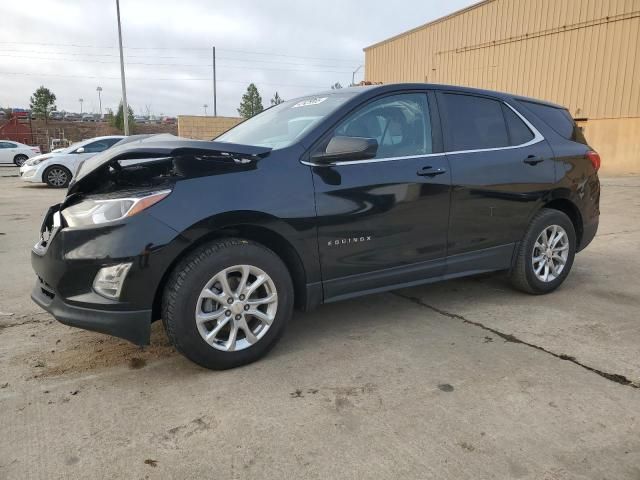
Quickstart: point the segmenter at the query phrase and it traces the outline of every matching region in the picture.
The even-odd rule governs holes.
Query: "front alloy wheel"
[[[202,290],[197,301],[194,321],[203,340],[216,349],[223,351],[237,351],[245,349],[255,344],[265,336],[274,321],[278,306],[277,290],[273,281],[269,275],[259,268],[251,265],[237,265],[225,269],[217,273]]]
[[[162,317],[168,337],[177,350],[199,365],[213,369],[227,369],[250,363],[262,357],[273,347],[284,331],[285,326],[292,315],[294,295],[292,280],[285,264],[274,252],[262,245],[242,239],[231,238],[216,241],[199,248],[185,258],[175,267],[168,280],[164,291],[162,305]]]
[[[45,182],[48,186],[55,188],[62,188],[67,187],[70,181],[71,177],[69,170],[63,167],[58,166],[54,166],[49,168],[44,172],[44,176]]]

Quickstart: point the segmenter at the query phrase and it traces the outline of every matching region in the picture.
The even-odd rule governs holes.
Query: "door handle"
[[[427,176],[431,178],[446,173],[446,170],[442,169],[443,168],[438,168],[434,170],[432,166],[426,166],[421,169],[417,171],[417,175],[420,176]]]
[[[544,161],[544,159],[536,156],[534,155],[529,155],[523,162],[529,165],[533,166]]]

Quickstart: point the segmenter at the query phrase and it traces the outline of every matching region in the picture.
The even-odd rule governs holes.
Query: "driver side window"
[[[432,132],[426,93],[409,93],[389,96],[370,102],[353,113],[340,123],[332,136],[362,137],[375,139],[378,143],[378,150],[375,158],[379,159],[427,154],[433,153]]]
[[[103,151],[110,147],[105,141],[97,141],[84,146],[84,153],[98,153]]]

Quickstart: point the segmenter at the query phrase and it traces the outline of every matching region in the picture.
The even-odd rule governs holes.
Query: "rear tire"
[[[19,154],[14,157],[14,163],[17,167],[21,167],[28,159],[28,156],[27,156],[23,154]]]
[[[267,353],[281,337],[293,311],[294,297],[292,280],[284,263],[274,252],[259,244],[241,239],[224,239],[206,245],[191,253],[176,266],[169,278],[163,293],[162,318],[168,337],[177,350],[192,361],[206,368],[217,370],[233,368],[256,361]]]
[[[539,295],[548,293],[556,289],[564,282],[570,271],[574,260],[576,248],[576,236],[573,224],[567,215],[560,211],[552,209],[542,209],[533,218],[518,248],[515,264],[510,273],[510,279],[514,287],[527,293]]]
[[[70,181],[72,176],[71,172],[65,167],[58,165],[54,165],[47,168],[43,173],[43,180],[49,187],[54,188],[64,188],[68,187]]]

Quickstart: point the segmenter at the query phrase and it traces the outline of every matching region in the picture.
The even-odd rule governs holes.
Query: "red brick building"
[[[9,140],[26,144],[33,144],[33,135],[30,120],[28,114],[22,115],[13,114],[11,118],[5,123],[0,126],[0,140]]]

